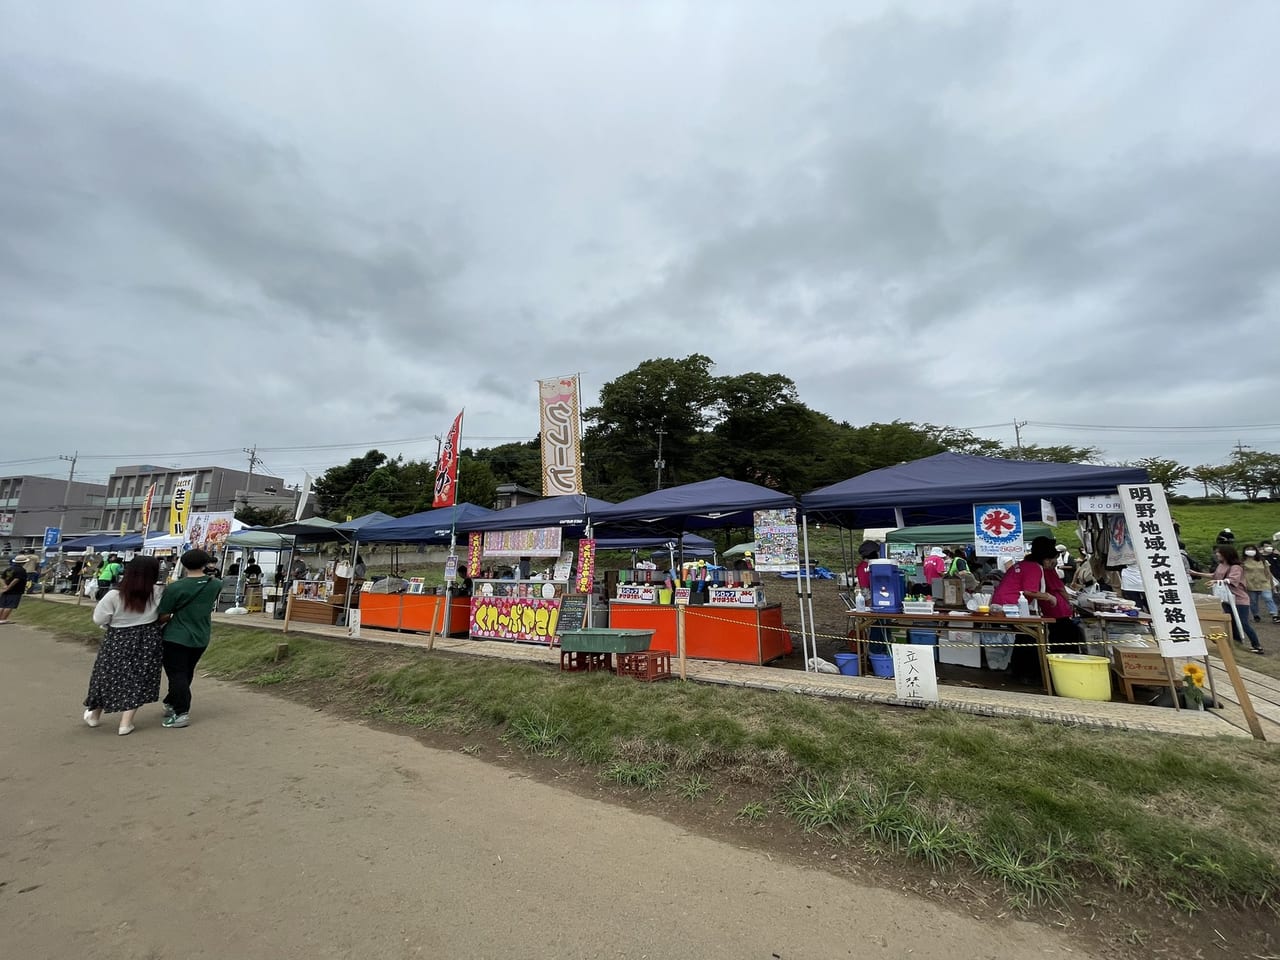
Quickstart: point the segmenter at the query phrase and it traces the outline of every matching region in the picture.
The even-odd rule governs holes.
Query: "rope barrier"
[[[1028,638],[1023,640],[976,642],[954,642],[950,640],[933,644],[917,644],[921,646],[945,646],[949,648],[998,647],[1028,647],[1037,648],[1043,645],[1011,625],[1003,629],[1000,623],[967,624],[963,626],[941,625],[911,626],[898,621],[868,624],[867,630],[903,631],[916,630],[935,633],[956,632],[996,634]],[[1128,642],[1103,638],[1072,642],[1046,640],[1043,644],[1044,648],[1063,647],[1078,648],[1083,643],[1106,647],[1130,647]],[[688,610],[698,610],[698,619],[742,626],[742,621],[714,615],[705,611],[716,608],[705,605],[689,605]],[[844,635],[811,632],[807,635],[816,640],[857,641],[853,630]],[[1216,642],[1229,636],[1225,631],[1189,638]],[[797,632],[792,628],[758,624],[758,630],[791,633]],[[894,642],[868,639],[863,642],[884,644]]]

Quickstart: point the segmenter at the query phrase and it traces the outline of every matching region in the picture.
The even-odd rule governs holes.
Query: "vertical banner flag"
[[[444,441],[437,466],[434,488],[433,508],[453,506],[456,502],[459,445],[464,410],[457,415]]]
[[[596,553],[596,544],[594,539],[581,539],[579,543],[579,560],[577,577],[575,581],[575,592],[582,594],[591,594],[593,590]]]
[[[473,578],[479,577],[480,573],[483,553],[482,547],[483,539],[482,534],[478,532],[471,532],[468,539],[468,559],[467,566],[468,574]]]
[[[150,524],[153,505],[153,501],[157,486],[157,484],[153,482],[149,487],[145,496],[142,511],[142,528],[144,535],[144,542],[146,533],[150,531]]]
[[[302,518],[310,496],[312,483],[312,479],[309,473],[304,473],[304,480],[299,492],[299,498],[295,514],[295,522],[300,521]]]
[[[190,510],[192,489],[195,478],[193,474],[176,479],[171,501],[170,536],[185,536],[187,522]]]
[[[542,494],[547,497],[583,493],[581,473],[578,382],[576,378],[565,377],[539,380],[540,428],[542,463]]]
[[[1119,491],[1138,566],[1141,572],[1154,630],[1163,657],[1204,657],[1206,648],[1187,574],[1182,562],[1164,490],[1160,484],[1121,485]]]
[[[973,508],[974,522],[975,554],[981,557],[1012,557],[1016,560],[1021,560],[1026,551],[1023,530],[1021,502],[1000,503],[975,504]]]

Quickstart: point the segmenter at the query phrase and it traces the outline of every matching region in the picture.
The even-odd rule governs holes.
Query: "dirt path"
[[[88,650],[15,625],[0,633],[0,891],[0,925],[11,957],[92,960],[195,958],[665,958],[948,958],[1080,958],[1088,955],[1065,939],[1029,924],[987,924],[892,891],[870,888],[681,831],[664,821],[571,794],[462,755],[442,751],[229,684],[197,678],[192,727],[163,731],[157,708],[147,707],[133,736],[117,737],[114,717],[93,731],[81,724],[78,705],[92,661]]]

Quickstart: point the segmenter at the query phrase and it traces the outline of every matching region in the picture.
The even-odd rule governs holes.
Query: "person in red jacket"
[[[1023,560],[1014,563],[1004,575],[992,595],[992,605],[1016,605],[1020,596],[1025,597],[1035,613],[1042,617],[1052,619],[1048,632],[1051,652],[1079,652],[1080,632],[1073,619],[1073,611],[1066,592],[1066,588],[1056,571],[1056,542],[1051,538],[1041,536],[1033,540],[1029,551]],[[1011,663],[1011,671],[1015,680],[1031,684],[1043,682],[1038,653],[1033,647],[1020,645],[1015,648]]]

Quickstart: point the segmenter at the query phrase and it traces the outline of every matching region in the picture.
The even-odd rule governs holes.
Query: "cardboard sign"
[[[679,587],[674,589],[674,601],[676,605],[690,605],[691,588],[687,587]]]
[[[894,666],[894,674],[897,698],[908,703],[915,703],[938,702],[936,670],[933,647],[928,645],[895,643],[890,645]]]
[[[642,603],[654,603],[657,598],[657,587],[649,584],[620,584],[617,588],[616,600],[621,602]]]
[[[457,556],[450,555],[446,559],[444,571],[444,579],[451,582],[457,578],[458,560]]]
[[[1056,527],[1058,524],[1056,509],[1050,500],[1040,499],[1042,521],[1049,526]]]
[[[1119,493],[1138,566],[1141,572],[1153,627],[1163,657],[1203,657],[1207,651],[1187,573],[1183,565],[1164,490],[1160,484],[1128,484],[1121,487]]]

